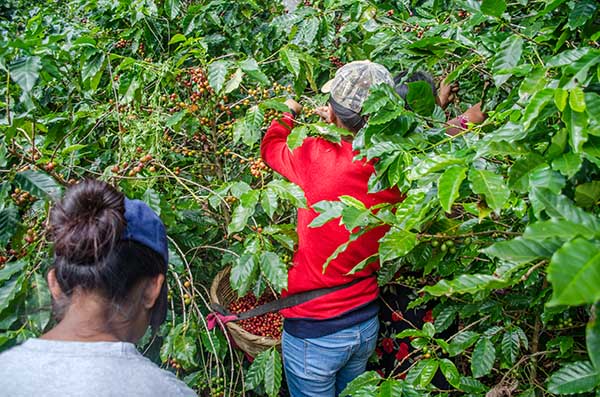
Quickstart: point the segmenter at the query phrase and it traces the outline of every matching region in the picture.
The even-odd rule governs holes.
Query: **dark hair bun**
[[[53,209],[51,215],[51,232],[54,242],[55,257],[72,264],[83,265],[94,265],[112,251],[115,245],[121,238],[125,225],[124,210],[124,195],[105,182],[89,179],[81,182],[69,188],[64,197]]]

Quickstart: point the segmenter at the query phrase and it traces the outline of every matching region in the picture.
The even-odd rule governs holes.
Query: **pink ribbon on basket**
[[[224,325],[229,322],[234,321],[238,319],[238,315],[224,315],[217,312],[213,312],[208,314],[206,318],[207,322],[207,326],[208,330],[214,329],[217,324],[225,331]]]

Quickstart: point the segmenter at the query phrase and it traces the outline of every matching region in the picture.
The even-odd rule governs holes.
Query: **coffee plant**
[[[356,266],[354,272],[376,259],[382,264],[377,278],[382,286],[398,284],[421,288],[420,296],[410,305],[434,304],[433,321],[418,329],[405,330],[396,337],[409,337],[415,350],[408,370],[385,375],[370,370],[352,382],[342,394],[356,396],[503,395],[536,396],[584,393],[598,395],[600,388],[600,97],[600,6],[595,0],[412,0],[317,0],[304,2],[192,0],[93,0],[43,1],[9,0],[0,5],[0,176],[0,351],[40,334],[52,326],[45,274],[53,259],[45,228],[50,205],[67,186],[89,176],[112,182],[130,197],[142,199],[159,214],[167,226],[170,241],[169,316],[157,336],[147,335],[139,344],[149,358],[178,375],[202,396],[279,395],[282,382],[281,356],[275,348],[256,356],[251,366],[220,330],[208,331],[204,319],[209,309],[208,289],[216,272],[231,266],[231,286],[242,297],[284,290],[295,244],[295,208],[306,206],[302,190],[272,172],[261,159],[258,145],[265,128],[285,110],[284,100],[294,96],[305,108],[287,142],[292,150],[309,134],[339,142],[342,131],[319,122],[312,110],[327,99],[318,89],[343,63],[366,58],[385,65],[393,74],[423,70],[461,88],[445,112],[437,106],[427,83],[412,82],[404,100],[388,87],[374,87],[363,109],[371,117],[353,141],[359,158],[377,159],[369,189],[375,191],[396,186],[407,196],[403,203],[368,208],[350,196],[313,205],[320,215],[311,225],[317,227],[334,218],[352,232],[350,241],[375,226],[388,225],[377,255]],[[455,136],[445,135],[446,122],[479,101],[489,117],[480,125],[469,124]],[[431,383],[437,372],[447,379],[450,389],[439,389]],[[456,323],[459,331],[445,339],[439,335]],[[246,297],[231,308],[242,310],[253,305]],[[266,321],[264,333],[277,334],[281,329]],[[345,243],[322,266],[346,249]]]

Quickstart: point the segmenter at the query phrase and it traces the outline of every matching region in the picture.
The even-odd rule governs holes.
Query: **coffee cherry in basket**
[[[281,338],[283,323],[283,317],[278,313],[268,313],[261,316],[239,321],[238,324],[245,330],[250,333],[255,335],[277,339]],[[258,299],[251,292],[249,294],[231,303],[228,307],[229,311],[236,314],[245,312],[265,303],[272,301],[276,298],[271,293],[266,293]]]

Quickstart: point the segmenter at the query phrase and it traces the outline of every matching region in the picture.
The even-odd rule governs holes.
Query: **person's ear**
[[[145,309],[149,310],[153,308],[160,294],[162,286],[165,281],[165,275],[161,274],[151,278],[147,281],[146,286],[144,290],[142,299],[142,303]]]
[[[47,276],[47,280],[49,289],[53,299],[58,300],[64,296],[64,294],[58,282],[56,275],[56,269],[52,268],[48,273]]]

